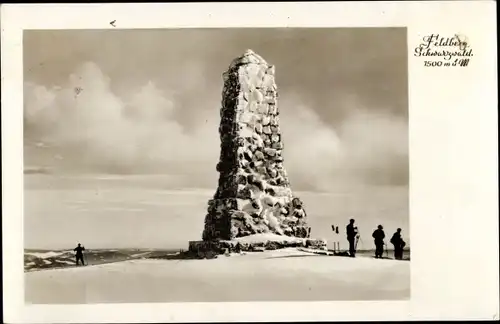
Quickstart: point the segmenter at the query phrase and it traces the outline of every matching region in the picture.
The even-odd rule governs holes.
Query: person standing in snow
[[[85,266],[83,255],[83,251],[85,251],[85,249],[79,242],[78,245],[74,250],[76,253],[75,258],[76,256],[76,263],[77,267],[79,264],[80,259],[83,266],[84,264]]]
[[[357,227],[354,226],[355,221],[354,219],[350,219],[350,223],[347,225],[346,229],[347,239],[349,243],[349,253],[350,257],[355,257],[356,249],[355,242],[358,232]]]
[[[376,248],[375,253],[375,258],[382,258],[384,249],[384,242],[385,234],[383,230],[383,226],[378,224],[378,228],[373,232],[372,236],[374,239],[375,244]]]
[[[394,255],[395,259],[400,260],[402,260],[403,256],[403,250],[406,244],[402,238],[401,235],[401,228],[398,228],[396,232],[393,235],[390,241],[394,246]]]

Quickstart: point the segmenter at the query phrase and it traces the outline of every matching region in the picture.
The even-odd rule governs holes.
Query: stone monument
[[[260,233],[271,233],[306,238],[310,232],[306,224],[306,215],[301,201],[292,194],[282,155],[283,145],[280,127],[279,110],[277,103],[277,88],[275,82],[275,68],[251,50],[247,50],[242,56],[235,59],[223,75],[224,85],[222,96],[221,121],[219,130],[221,141],[221,152],[217,170],[220,174],[218,187],[213,199],[209,201],[202,240],[228,239]]]
[[[228,241],[257,234],[269,233],[285,237],[306,239],[310,237],[310,228],[307,224],[307,217],[302,201],[293,195],[285,167],[282,153],[284,148],[280,127],[279,110],[277,102],[278,95],[275,80],[275,68],[251,50],[247,50],[243,55],[235,59],[223,75],[224,83],[222,97],[221,120],[219,130],[221,142],[220,158],[216,168],[219,173],[218,187],[214,196],[209,202],[202,238],[204,242]],[[190,243],[190,249],[200,245],[200,241]]]

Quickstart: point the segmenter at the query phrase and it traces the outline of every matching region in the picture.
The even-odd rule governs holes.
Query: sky
[[[379,186],[408,186],[408,82],[406,28],[268,29],[64,30],[24,31],[24,146],[25,172],[73,175],[168,175],[176,177],[175,186],[215,189],[218,175],[215,169],[219,155],[220,143],[218,129],[223,73],[234,58],[250,48],[275,67],[284,146],[283,154],[293,190],[331,191],[340,186],[360,185]]]

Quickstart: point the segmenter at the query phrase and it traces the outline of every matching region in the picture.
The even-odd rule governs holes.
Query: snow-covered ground
[[[263,233],[259,234],[256,234],[248,236],[236,238],[235,241],[242,243],[266,243],[269,241],[284,243],[301,243],[305,240],[304,239],[296,237],[292,237],[270,233]]]
[[[25,252],[26,255],[31,256],[38,258],[44,259],[49,258],[61,256],[63,254],[67,253],[71,253],[71,251],[67,250],[69,251],[58,251],[36,252]]]
[[[165,302],[264,301],[351,300],[395,300],[408,299],[410,295],[410,262],[389,260],[378,260],[366,257],[352,258],[315,255],[293,249],[249,253],[242,255],[220,256],[216,259],[204,260],[135,260],[84,267],[38,271],[25,273],[26,295],[26,303],[114,303]]]

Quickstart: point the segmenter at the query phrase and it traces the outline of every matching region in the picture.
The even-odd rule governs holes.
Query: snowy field
[[[27,249],[24,253],[24,271],[37,271],[57,268],[76,267],[75,252],[71,251],[35,251]],[[99,264],[117,262],[162,254],[163,255],[175,252],[166,250],[159,251],[149,250],[127,249],[116,250],[110,249],[101,249],[97,250],[86,250],[84,256],[85,265],[95,265]]]
[[[242,255],[220,256],[216,259],[204,260],[134,260],[83,267],[37,271],[25,273],[26,285],[26,302],[40,304],[102,303],[177,302],[265,301],[360,300],[395,300],[410,299],[410,261],[378,260],[366,257],[354,258],[322,256],[290,249],[272,251],[249,253]]]
[[[224,256],[211,260],[161,260],[139,259],[132,250],[145,251],[149,249],[170,250],[187,249],[189,240],[200,240],[208,201],[213,195],[215,189],[176,189],[177,178],[158,176],[75,177],[34,174],[25,176],[24,212],[25,264],[25,296],[28,303],[82,303],[216,301],[299,300],[370,300],[405,299],[410,297],[410,261],[376,260],[370,257],[348,258],[315,255],[295,250],[262,252],[244,255]],[[330,192],[295,192],[304,202],[312,230],[311,237],[328,240],[330,250],[334,241],[339,241],[341,249],[346,249],[345,226],[350,218],[355,218],[361,232],[359,249],[368,250],[374,248],[371,234],[378,224],[383,224],[388,236],[401,226],[409,248],[408,186],[372,187],[341,187]],[[71,252],[78,242],[87,248],[89,267],[74,267],[74,260]],[[330,229],[332,224],[338,225],[341,233],[335,236]],[[53,251],[66,251],[58,256]],[[38,252],[33,249],[48,250]]]

